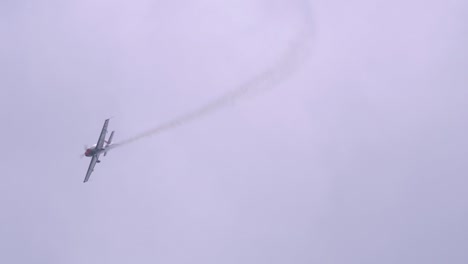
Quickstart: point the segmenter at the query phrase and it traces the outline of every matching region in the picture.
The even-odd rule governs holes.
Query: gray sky
[[[0,1],[0,115],[2,122],[0,205],[0,263],[375,263],[468,263],[468,209],[466,192],[468,169],[467,109],[468,88],[468,5],[466,1],[310,1],[303,0],[145,1],[78,0],[74,1]],[[152,137],[137,141],[104,156],[87,184],[82,183],[90,159],[79,159],[84,144],[95,144],[104,119],[114,115],[109,127],[116,130],[115,140],[125,140],[192,111],[271,69],[275,69],[274,88],[233,103],[204,117]],[[304,27],[311,36],[306,42],[305,63],[292,75],[282,74],[289,68],[281,64],[290,44]]]

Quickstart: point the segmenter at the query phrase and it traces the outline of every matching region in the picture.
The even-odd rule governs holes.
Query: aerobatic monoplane
[[[90,176],[94,169],[96,163],[100,163],[99,157],[102,153],[105,157],[110,150],[117,145],[112,143],[114,131],[112,131],[108,139],[109,140],[105,140],[107,132],[107,128],[109,123],[109,119],[106,119],[103,126],[99,137],[97,143],[90,147],[85,147],[85,153],[81,156],[91,157],[91,159],[84,181],[84,183],[88,181]]]

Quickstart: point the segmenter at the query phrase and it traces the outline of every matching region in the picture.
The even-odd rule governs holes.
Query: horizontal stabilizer
[[[112,131],[110,137],[109,135],[109,139],[105,142],[107,143],[106,146],[110,145],[112,143],[113,137],[115,131]]]
[[[110,145],[111,143],[112,145],[112,142],[114,134],[115,131],[112,131],[110,135],[108,140],[106,142],[106,147]],[[104,156],[106,156],[107,152],[108,151],[104,152]]]

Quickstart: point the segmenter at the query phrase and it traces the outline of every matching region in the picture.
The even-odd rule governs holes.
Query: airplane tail
[[[109,138],[106,142],[106,147],[110,145],[112,142],[113,136],[115,131],[112,131],[109,137]],[[104,156],[106,156],[107,152],[108,151],[104,152]]]

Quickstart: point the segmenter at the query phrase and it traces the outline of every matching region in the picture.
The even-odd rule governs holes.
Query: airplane
[[[115,131],[112,131],[107,141],[105,138],[107,133],[107,129],[110,119],[106,119],[103,126],[99,137],[97,143],[90,147],[89,148],[85,146],[85,152],[81,156],[92,157],[83,183],[86,183],[89,179],[89,178],[95,167],[96,163],[100,163],[99,157],[102,153],[104,156],[112,149],[118,145],[112,142],[113,137]]]

